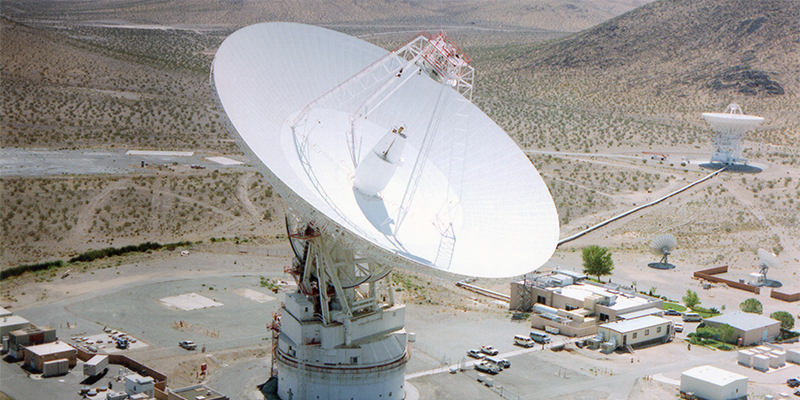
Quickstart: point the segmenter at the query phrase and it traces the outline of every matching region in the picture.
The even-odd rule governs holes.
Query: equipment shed
[[[672,321],[667,319],[656,316],[646,316],[638,318],[613,322],[598,326],[598,333],[602,338],[604,351],[610,352],[614,350],[618,347],[634,346],[655,343],[663,343],[668,341],[672,336]]]
[[[733,312],[706,319],[704,323],[715,328],[727,324],[733,327],[738,337],[742,339],[742,345],[748,345],[757,344],[774,340],[780,333],[780,322],[776,320],[760,315],[756,314],[740,312]]]
[[[56,342],[24,347],[24,364],[34,370],[45,372],[45,363],[57,360],[66,360],[68,369],[74,367],[77,363],[77,350],[67,343],[56,341]],[[62,370],[61,361],[52,365],[53,371]]]
[[[681,384],[680,391],[683,393],[693,393],[695,397],[710,400],[741,400],[747,399],[748,377],[706,365],[693,368],[686,371],[681,374]]]

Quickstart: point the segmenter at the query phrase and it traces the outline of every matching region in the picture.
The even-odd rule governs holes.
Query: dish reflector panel
[[[438,35],[421,41],[434,47],[421,47],[410,56],[392,53],[354,37],[319,27],[289,23],[264,23],[243,28],[227,38],[218,49],[212,68],[212,82],[220,110],[228,117],[229,129],[247,155],[289,205],[329,237],[370,257],[411,267],[422,265],[457,274],[487,277],[515,276],[537,269],[550,258],[557,243],[559,226],[556,210],[544,181],[524,154],[500,127],[470,102],[471,84],[464,86],[463,76],[439,76],[449,68],[471,73],[468,59],[452,49],[459,49]],[[365,172],[356,171],[360,163],[391,163]],[[399,136],[391,131],[403,127],[400,149],[386,145]]]

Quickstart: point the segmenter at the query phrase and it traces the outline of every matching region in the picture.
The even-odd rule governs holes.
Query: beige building
[[[602,345],[603,351],[609,353],[620,347],[625,348],[628,346],[635,347],[651,344],[661,343],[665,343],[673,337],[672,321],[658,316],[644,316],[638,318],[613,322],[598,326],[597,334],[602,338]]]
[[[598,324],[625,319],[632,319],[650,315],[663,316],[663,300],[646,296],[622,288],[597,284],[585,280],[586,276],[569,271],[556,271],[551,274],[538,277],[532,281],[511,283],[511,292],[510,309],[515,310],[532,312],[532,327],[568,336],[583,336],[596,333]]]
[[[23,351],[24,355],[24,365],[35,371],[43,372],[45,376],[59,375],[68,372],[68,369],[74,367],[77,363],[77,349],[64,342],[57,341],[55,342],[29,346],[25,346]],[[67,371],[64,370],[66,366]]]
[[[10,357],[17,360],[23,358],[23,351],[24,347],[50,343],[56,341],[56,329],[46,326],[39,327],[31,326],[30,327],[13,331],[9,333],[8,340],[8,351]]]
[[[704,322],[708,325],[715,328],[725,324],[727,324],[733,327],[738,338],[742,340],[741,344],[747,346],[772,341],[780,334],[780,322],[776,320],[760,315],[756,314],[740,312],[733,312],[706,319]]]

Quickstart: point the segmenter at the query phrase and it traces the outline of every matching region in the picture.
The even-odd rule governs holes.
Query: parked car
[[[535,345],[535,343],[530,337],[519,335],[515,335],[514,338],[514,344],[519,346],[526,347],[531,347]]]
[[[544,344],[552,342],[549,335],[534,331],[531,331],[530,334],[531,339],[538,343]]]
[[[796,396],[800,396],[800,390],[798,390],[794,392],[795,397]]]
[[[188,340],[184,340],[184,341],[179,342],[179,346],[187,350],[195,350],[196,348],[196,344],[192,341]]]
[[[502,359],[493,357],[487,357],[484,359],[488,362],[496,364],[501,370],[505,368],[509,368],[511,365],[510,361],[506,359]]]
[[[481,359],[485,357],[485,355],[479,350],[475,349],[471,349],[467,351],[467,355],[470,357],[478,359]]]
[[[675,323],[673,327],[675,332],[683,332],[684,327],[682,323]]]
[[[499,351],[492,346],[490,345],[485,345],[481,347],[480,351],[488,355],[495,355],[499,354]]]
[[[683,315],[679,311],[672,309],[667,309],[665,310],[664,311],[664,315],[675,316],[679,316]]]
[[[475,369],[479,371],[491,374],[495,374],[499,373],[500,369],[501,368],[497,365],[484,360],[480,362],[475,365]]]
[[[686,322],[701,322],[703,321],[703,317],[696,313],[684,313],[682,317],[683,321]]]
[[[787,385],[792,388],[794,388],[800,386],[800,377],[796,377],[798,378],[791,378],[787,380]]]

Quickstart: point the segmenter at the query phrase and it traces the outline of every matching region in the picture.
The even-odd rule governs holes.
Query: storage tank
[[[538,303],[533,306],[533,311],[540,314],[550,313],[551,314],[558,315],[558,309],[542,304]]]

